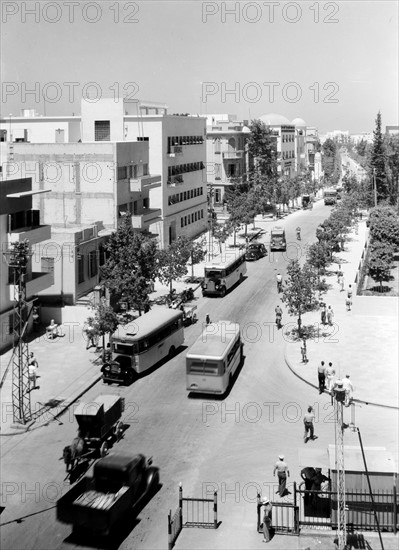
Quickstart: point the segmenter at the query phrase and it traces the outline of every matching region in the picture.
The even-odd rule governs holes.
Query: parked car
[[[267,251],[265,247],[262,243],[255,242],[250,244],[246,247],[245,258],[246,261],[256,260],[263,257],[267,255]]]

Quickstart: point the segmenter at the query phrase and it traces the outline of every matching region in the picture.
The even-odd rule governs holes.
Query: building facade
[[[290,122],[287,118],[281,115],[273,113],[260,116],[259,118],[272,132],[272,134],[276,141],[277,158],[278,164],[277,170],[279,175],[293,178],[296,174],[296,147],[296,132],[295,125]]]
[[[54,282],[53,272],[42,265],[38,270],[33,260],[33,247],[51,238],[51,226],[40,223],[40,212],[32,208],[32,199],[36,193],[32,188],[31,178],[24,179],[6,180],[0,181],[0,238],[2,246],[2,255],[0,263],[0,314],[1,332],[0,351],[12,346],[13,336],[13,310],[15,302],[15,292],[13,271],[7,263],[8,253],[13,242],[21,242],[28,240],[31,253],[27,265],[25,278],[26,286],[26,297],[29,309],[35,297],[43,290],[52,286]]]
[[[206,137],[207,157],[206,175],[213,206],[223,206],[225,191],[233,182],[242,181],[249,169],[249,161],[247,143],[247,138],[250,133],[248,126],[248,121],[237,121],[235,115],[223,114],[207,115]]]

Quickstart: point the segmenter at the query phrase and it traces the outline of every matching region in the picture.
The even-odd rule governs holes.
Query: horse
[[[71,445],[65,446],[63,450],[63,459],[66,466],[66,473],[71,472],[77,464],[82,456],[85,446],[85,442],[83,438],[78,436],[72,441]]]

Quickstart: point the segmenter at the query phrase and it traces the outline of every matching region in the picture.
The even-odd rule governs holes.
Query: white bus
[[[220,394],[224,394],[230,386],[233,377],[243,358],[243,345],[241,340],[239,324],[229,321],[219,321],[208,325],[190,349],[186,356],[186,374],[187,390],[190,392]]]
[[[147,370],[166,357],[173,357],[178,347],[184,343],[183,311],[166,308],[156,308],[140,317],[127,325],[120,325],[111,337],[110,341],[112,354],[111,361],[102,368],[104,382],[109,383],[114,382],[129,383],[133,381],[135,373],[141,373]]]
[[[240,255],[224,262],[214,263],[205,265],[204,270],[204,280],[202,288],[203,296],[211,295],[215,295],[224,297],[227,291],[231,289],[237,282],[241,282],[247,270],[245,258],[245,253],[240,254]]]

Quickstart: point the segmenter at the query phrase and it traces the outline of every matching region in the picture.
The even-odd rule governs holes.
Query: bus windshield
[[[212,278],[224,277],[224,270],[206,269],[205,270],[205,277]]]
[[[116,353],[132,356],[138,352],[137,345],[132,343],[127,343],[113,342],[113,352]]]

